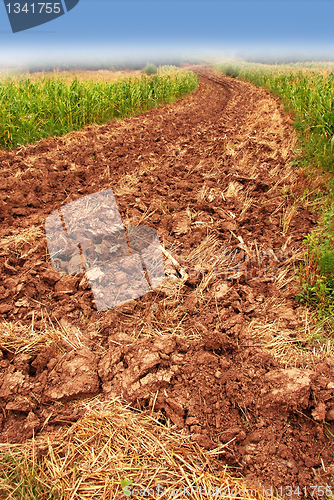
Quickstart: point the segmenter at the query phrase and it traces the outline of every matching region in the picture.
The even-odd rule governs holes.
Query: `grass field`
[[[323,64],[314,64],[269,65],[250,63],[223,63],[215,66],[216,70],[234,78],[239,78],[265,88],[270,92],[283,100],[286,110],[293,114],[294,126],[299,136],[299,148],[296,152],[296,164],[305,167],[309,176],[313,177],[326,170],[330,175],[324,175],[325,185],[320,195],[310,193],[308,188],[304,195],[310,195],[321,214],[321,223],[314,233],[306,238],[308,252],[305,258],[305,264],[300,273],[302,288],[300,299],[312,305],[316,305],[322,316],[331,318],[334,310],[334,67],[333,63]]]
[[[143,112],[154,107],[174,101],[195,90],[198,83],[198,78],[194,73],[178,70],[172,67],[160,67],[158,73],[150,77],[145,75],[119,79],[115,81],[104,81],[88,79],[86,74],[81,78],[66,76],[65,78],[58,75],[35,78],[25,77],[20,78],[14,77],[4,80],[0,84],[0,147],[6,149],[14,148],[49,137],[63,135],[71,131],[78,130],[91,123],[101,124],[115,118],[122,118]]]

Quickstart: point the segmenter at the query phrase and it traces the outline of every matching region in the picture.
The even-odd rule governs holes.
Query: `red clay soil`
[[[290,334],[290,340],[307,350],[310,345],[298,330],[302,326],[304,309],[295,299],[298,284],[292,279],[285,282],[277,278],[289,257],[299,252],[304,236],[316,223],[315,216],[304,206],[293,206],[287,194],[303,192],[307,181],[291,167],[293,141],[289,118],[284,116],[275,99],[252,85],[207,73],[201,75],[199,90],[181,101],[136,117],[86,129],[62,138],[51,139],[17,150],[0,152],[0,198],[1,238],[9,238],[34,226],[42,229],[47,216],[62,205],[80,197],[112,187],[123,221],[155,227],[160,239],[190,276],[172,301],[163,287],[117,308],[97,313],[89,285],[83,275],[65,276],[52,270],[43,233],[35,242],[2,247],[0,257],[0,316],[3,321],[31,325],[36,332],[57,321],[67,328],[78,327],[83,334],[83,347],[76,349],[64,342],[63,351],[54,343],[33,354],[14,354],[8,349],[0,350],[0,442],[21,442],[37,434],[77,420],[85,410],[75,409],[71,401],[103,392],[107,398],[117,396],[135,405],[157,409],[180,428],[187,428],[199,445],[210,450],[224,444],[219,454],[222,466],[229,465],[231,473],[285,493],[301,489],[291,497],[321,497],[321,485],[334,486],[332,461],[334,426],[334,358],[329,356],[307,368],[298,362],[284,365],[263,349],[247,329],[251,321],[276,322]],[[227,249],[233,271],[224,275],[216,273],[203,285],[210,271],[186,256],[210,234],[215,235],[219,249]],[[255,241],[258,248],[266,250],[267,259],[262,259],[262,268],[249,252]],[[167,324],[175,312],[175,323],[161,335],[153,333],[162,324]],[[249,197],[253,200],[248,210],[243,210]]]

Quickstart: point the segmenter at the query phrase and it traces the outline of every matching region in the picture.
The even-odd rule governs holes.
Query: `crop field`
[[[71,81],[69,75],[66,79],[59,77],[44,77],[33,81],[29,78],[17,79],[8,79],[0,83],[0,147],[5,148],[18,147],[44,138],[62,135],[74,130],[78,130],[91,123],[103,123],[114,118],[118,118],[133,115],[180,98],[193,91],[197,85],[197,77],[192,73],[162,67],[157,75],[122,79],[111,82],[90,80],[75,78]]]
[[[331,67],[280,67],[225,63],[212,68],[198,65],[184,71],[162,66],[155,75],[126,75],[122,80],[112,74],[90,74],[35,75],[2,79],[0,178],[0,499],[100,500],[129,498],[232,499],[334,498],[334,382],[332,236],[332,177],[333,130],[331,110],[332,82]],[[93,285],[102,284],[105,278],[99,255],[116,253],[120,244],[110,246],[103,232],[89,241],[96,279],[86,267],[69,267],[76,257],[66,253],[66,271],[54,268],[47,240],[47,218],[57,212],[65,229],[67,205],[86,200],[78,221],[88,214],[93,195],[112,189],[122,223],[128,230],[145,226],[157,235],[165,272],[163,280],[139,297],[128,296],[135,277],[126,260],[133,250],[130,237],[124,259],[118,256],[119,269],[110,281],[123,301],[111,308],[98,308]],[[86,241],[78,245],[82,264]]]
[[[100,70],[63,70],[26,72],[26,73],[10,71],[11,70],[2,70],[0,73],[0,79],[2,82],[9,79],[19,82],[23,77],[28,78],[32,81],[40,81],[45,78],[48,79],[59,78],[63,81],[70,83],[77,78],[80,81],[98,81],[104,83],[108,83],[116,81],[120,79],[139,78],[143,75],[143,70],[114,70],[102,69]],[[172,70],[172,67],[168,68]]]
[[[48,79],[59,78],[64,81],[71,83],[74,79],[78,79],[80,81],[98,81],[104,83],[113,82],[120,79],[139,78],[143,75],[143,70],[110,70],[106,69],[94,70],[78,70],[80,69],[72,70],[59,70],[59,69],[51,71],[36,71],[32,72],[28,71],[25,72],[2,69],[0,72],[0,81],[4,82],[9,79],[17,82],[24,78],[28,78],[32,81],[40,81],[45,78]]]

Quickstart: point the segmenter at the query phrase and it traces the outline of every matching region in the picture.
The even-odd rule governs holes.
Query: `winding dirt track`
[[[294,201],[306,189],[306,179],[291,166],[295,141],[289,118],[283,114],[276,100],[250,84],[219,76],[201,69],[199,90],[181,101],[130,119],[92,127],[10,152],[0,152],[1,283],[0,290],[1,345],[0,368],[1,442],[31,438],[32,432],[49,431],[65,422],[78,420],[84,411],[72,408],[70,401],[102,392],[160,410],[180,428],[187,428],[196,442],[208,449],[230,442],[219,454],[220,461],[251,481],[275,487],[332,484],[332,444],[325,435],[334,434],[333,357],[311,355],[312,347],[302,333],[307,311],[295,300],[298,284],[293,277],[293,265],[301,256],[303,237],[317,223],[306,202]],[[89,284],[83,275],[61,276],[50,266],[43,224],[48,214],[70,201],[107,188],[113,189],[124,224],[154,226],[162,243],[190,276],[184,283],[170,261],[165,263],[168,277],[160,287],[141,298],[108,311],[96,312]]]

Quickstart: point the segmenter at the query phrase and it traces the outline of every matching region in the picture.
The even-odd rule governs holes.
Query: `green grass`
[[[287,65],[268,65],[249,63],[228,63],[215,65],[216,71],[222,72],[226,75],[248,81],[265,88],[274,95],[281,98],[286,110],[293,113],[294,119],[294,126],[298,134],[300,154],[296,156],[295,164],[307,168],[311,172],[317,169],[321,171],[328,171],[331,175],[326,189],[322,194],[321,207],[321,222],[315,231],[304,240],[308,250],[303,264],[300,269],[301,291],[297,298],[315,307],[322,317],[333,318],[334,306],[334,65],[295,64]]]
[[[0,499],[34,500],[56,500],[59,496],[56,497],[50,490],[49,486],[44,483],[38,478],[40,471],[35,468],[35,464],[30,460],[25,459],[23,462],[22,457],[16,458],[8,454],[1,454],[0,457],[1,466],[0,475]]]
[[[40,139],[56,136],[61,136],[71,131],[78,130],[91,123],[101,124],[116,118],[126,117],[144,112],[154,107],[174,101],[194,91],[198,85],[198,76],[191,72],[179,70],[172,68],[168,72],[165,67],[153,76],[144,75],[139,78],[131,78],[108,83],[75,80],[69,84],[60,78],[45,78],[40,81],[32,81],[28,78],[23,78],[18,81],[10,79],[0,83],[0,147],[4,149],[16,148],[22,145],[35,142]]]

